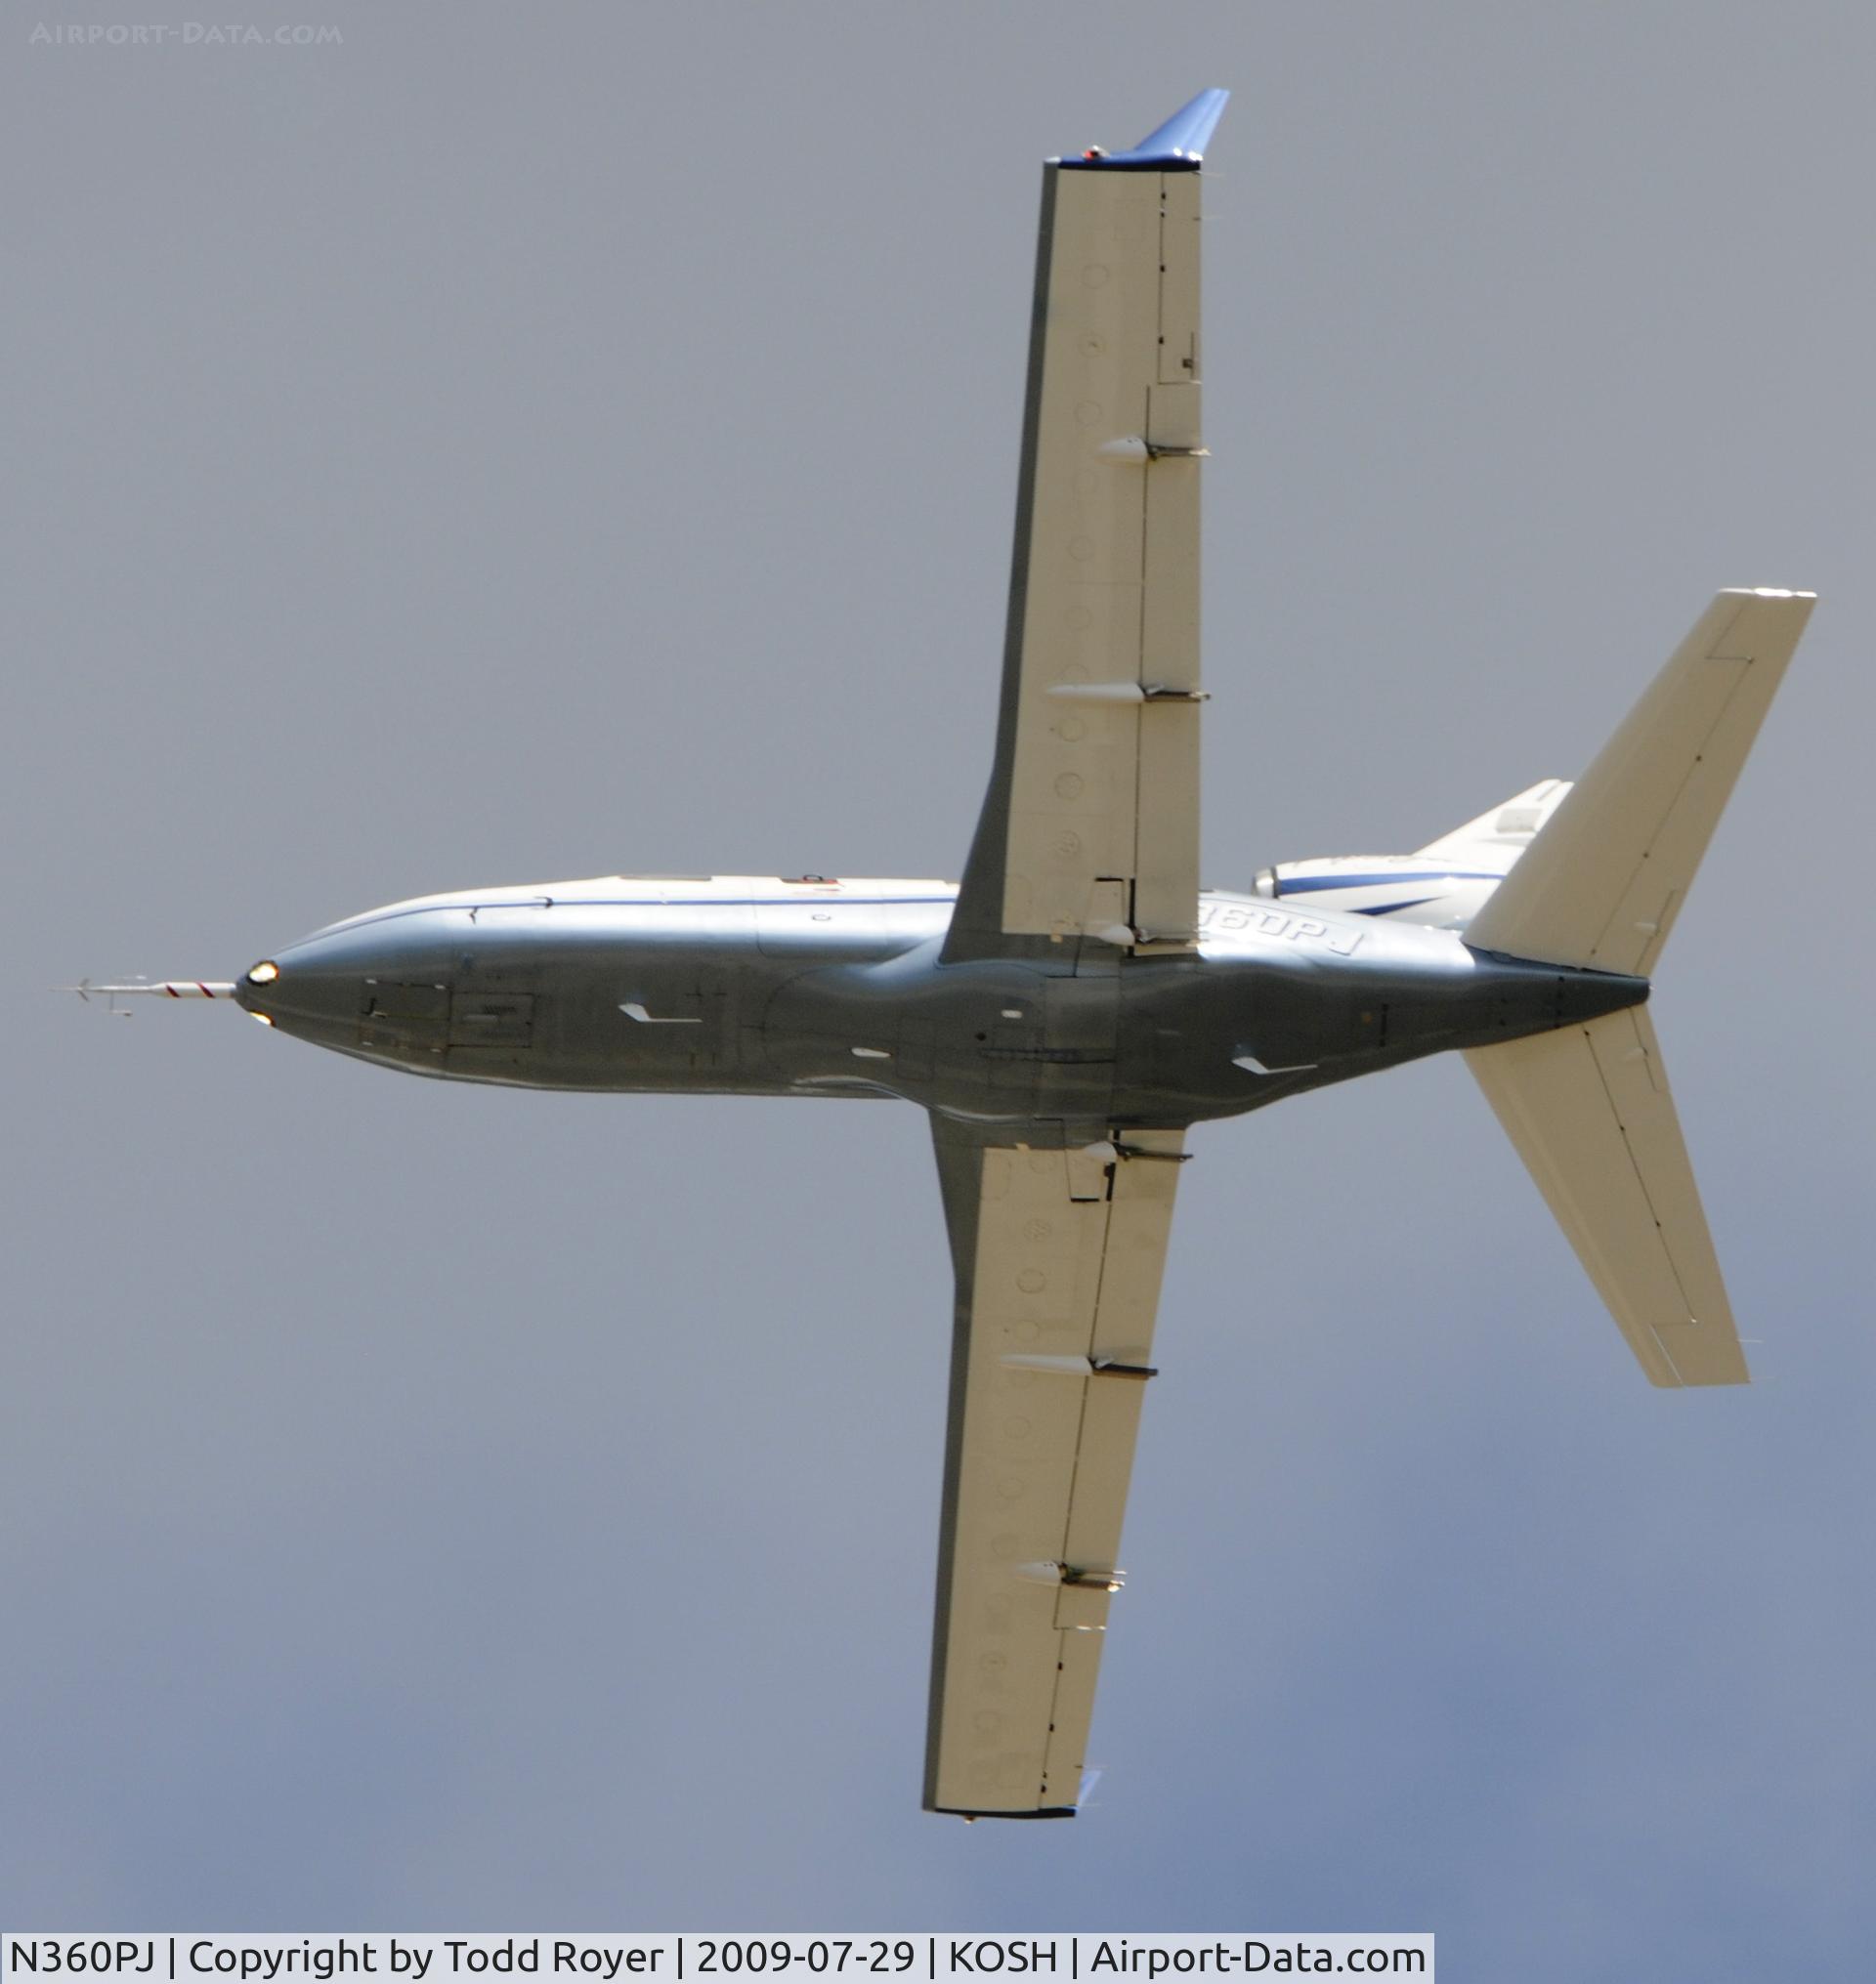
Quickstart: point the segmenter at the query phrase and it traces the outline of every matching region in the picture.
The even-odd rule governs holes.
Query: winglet
[[[1205,149],[1227,103],[1230,92],[1214,87],[1201,93],[1130,149],[1109,154],[1094,147],[1077,156],[1065,156],[1058,162],[1065,167],[1108,167],[1199,170]]]

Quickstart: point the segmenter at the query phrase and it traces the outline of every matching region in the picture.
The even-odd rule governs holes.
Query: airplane
[[[1812,594],[1769,587],[1721,591],[1579,781],[1545,780],[1411,854],[1300,861],[1263,869],[1246,892],[1200,888],[1200,195],[1204,156],[1227,93],[1209,89],[1129,150],[1088,149],[1045,163],[1002,693],[988,790],[960,881],[634,873],[425,896],[354,915],[274,952],[236,980],[81,987],[88,995],[227,999],[277,1032],[383,1067],[435,1077],[547,1089],[903,1099],[928,1111],[956,1281],[923,1806],[969,1819],[1072,1817],[1080,1804],[1098,1664],[1120,1568],[1122,1525],[1177,1185],[1193,1127],[1439,1052],[1464,1055],[1650,1382],[1671,1388],[1749,1381],[1647,1005],[1652,976],[1725,803],[1812,610]]]

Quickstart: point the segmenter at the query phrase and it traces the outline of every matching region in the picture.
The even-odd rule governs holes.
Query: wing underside
[[[1166,164],[1067,161],[1045,167],[1002,697],[993,774],[954,918],[947,959],[1009,952],[1012,939],[1096,938],[1128,949],[1190,944],[1196,931],[1199,828],[1200,182],[1196,156],[1167,157]]]
[[[1140,1129],[1090,1151],[986,1145],[968,1131],[934,1118],[934,1132],[958,1284],[924,1803],[932,1811],[1014,1817],[1071,1816],[1079,1796],[1109,1598],[1120,1585],[1119,1542],[1184,1134]]]

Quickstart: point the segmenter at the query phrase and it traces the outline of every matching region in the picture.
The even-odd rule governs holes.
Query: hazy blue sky
[[[340,25],[328,48],[45,46],[27,6],[3,26],[8,237],[3,828],[11,855],[0,1418],[0,1919],[85,1927],[1429,1927],[1452,1979],[1851,1977],[1868,1961],[1876,1781],[1869,904],[1876,19],[1863,7],[1363,5],[264,6],[243,19]],[[1226,886],[1279,858],[1409,849],[1542,776],[1575,773],[1719,584],[1812,585],[1824,599],[1667,956],[1656,1017],[1761,1387],[1667,1396],[1646,1387],[1460,1066],[1435,1062],[1201,1133],[1185,1177],[1092,1753],[1107,1775],[1074,1826],[966,1828],[917,1811],[949,1324],[948,1263],[924,1124],[911,1108],[535,1097],[402,1080],[198,1006],[114,1021],[43,990],[79,973],[224,976],[328,918],[425,889],[642,869],[956,875],[987,771],[1002,631],[1040,157],[1140,133],[1204,85],[1235,89],[1208,178],[1207,876]]]

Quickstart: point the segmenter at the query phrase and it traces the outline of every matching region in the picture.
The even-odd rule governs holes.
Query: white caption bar
[[[943,1980],[1014,1977],[1043,1984],[1121,1984],[1121,1980],[1278,1978],[1313,1975],[1434,1979],[1434,1937],[1429,1933],[1362,1932],[1301,1933],[1260,1931],[1223,1934],[979,1936],[954,1933],[768,1935],[739,1932],[594,1935],[120,1935],[0,1933],[0,1984],[74,1984],[74,1980],[165,1980],[165,1984],[319,1984],[363,1976],[431,1984],[444,1980],[583,1979],[596,1984],[650,1978],[660,1984],[743,1984],[754,1977]]]

